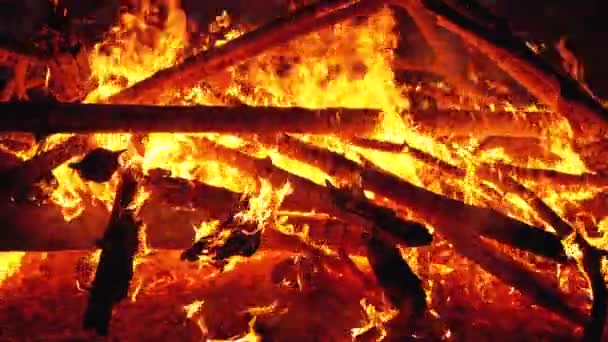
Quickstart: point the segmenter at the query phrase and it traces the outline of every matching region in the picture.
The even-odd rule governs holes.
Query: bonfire
[[[608,112],[580,79],[580,65],[564,46],[560,46],[566,67],[551,65],[539,55],[537,45],[517,39],[505,21],[471,0],[334,0],[290,2],[282,15],[263,24],[233,19],[227,11],[204,27],[196,24],[175,0],[153,2],[141,0],[115,11],[118,2],[108,2],[76,20],[63,1],[50,1],[40,16],[43,24],[0,41],[0,57],[11,69],[0,95],[1,216],[0,263],[0,340],[47,340],[90,339],[103,334],[122,340],[229,340],[233,341],[352,340],[498,340],[565,339],[602,340],[606,315],[605,254],[607,250],[604,190],[608,185],[604,155],[608,125]],[[430,49],[425,55],[402,38],[414,31]],[[105,15],[116,19],[106,28],[98,19]]]

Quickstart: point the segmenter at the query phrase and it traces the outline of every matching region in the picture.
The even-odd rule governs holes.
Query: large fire
[[[391,334],[420,338],[454,339],[497,338],[493,330],[520,337],[532,334],[571,338],[577,325],[550,313],[528,300],[525,294],[454,250],[451,242],[428,217],[363,187],[350,173],[330,172],[320,164],[299,160],[263,137],[247,135],[162,133],[138,134],[94,133],[94,147],[123,152],[118,159],[120,168],[137,169],[137,176],[150,180],[162,170],[164,177],[203,183],[244,195],[240,200],[248,204],[228,218],[213,218],[195,213],[197,208],[171,208],[153,201],[148,189],[141,188],[130,206],[138,215],[149,207],[147,216],[162,219],[162,211],[180,210],[194,218],[175,223],[191,225],[193,241],[215,238],[206,248],[210,250],[226,243],[238,233],[224,228],[230,218],[253,229],[239,232],[247,236],[261,233],[261,250],[252,256],[234,255],[218,267],[212,257],[201,257],[194,265],[180,260],[180,251],[155,249],[153,237],[151,249],[137,252],[129,302],[117,308],[111,333],[131,340],[144,336],[154,339],[186,339],[262,341],[264,335],[310,339],[321,336],[328,340],[369,339],[391,339]],[[147,99],[147,105],[237,105],[311,108],[368,108],[382,111],[382,121],[366,136],[290,134],[300,142],[342,155],[362,169],[371,165],[412,184],[466,204],[493,209],[515,219],[559,235],[568,256],[582,266],[584,257],[575,234],[564,236],[538,205],[539,201],[578,230],[593,247],[604,250],[608,245],[608,231],[604,215],[588,212],[583,207],[601,193],[605,184],[578,181],[562,185],[521,173],[511,179],[517,186],[501,179],[506,170],[543,169],[582,178],[592,173],[574,147],[574,134],[568,120],[532,102],[523,106],[507,101],[475,98],[475,103],[448,100],[452,89],[445,83],[403,82],[395,70],[400,25],[393,9],[383,8],[363,18],[350,19],[281,45],[203,80],[193,89],[164,89],[163,96]],[[212,156],[209,146],[239,150],[323,187],[353,185],[357,198],[396,210],[399,217],[424,223],[434,234],[431,246],[419,248],[398,247],[401,255],[421,281],[429,305],[411,329],[398,327],[404,309],[395,306],[372,275],[367,258],[314,240],[314,229],[327,231],[323,225],[336,219],[332,214],[283,209],[300,184],[272,181]],[[183,62],[189,55],[214,49],[256,28],[253,24],[234,23],[226,11],[204,29],[205,36],[222,38],[191,40],[193,26],[177,0],[166,0],[160,4],[142,0],[136,10],[123,13],[118,24],[89,53],[89,63],[95,87],[82,102],[105,104],[109,98],[158,72]],[[52,305],[50,295],[76,297],[80,306],[100,257],[99,250],[87,252],[5,252],[0,255],[0,297],[16,297],[9,305]],[[506,113],[524,121],[535,114],[548,116],[536,128],[543,132],[537,139],[544,153],[522,158],[492,134],[440,134],[417,120],[418,105],[413,97],[426,93],[444,94],[443,109],[482,111],[490,123]],[[111,211],[122,181],[120,171],[103,183],[85,180],[71,164],[82,159],[81,155],[52,170],[58,185],[50,191],[50,201],[60,208],[66,224],[83,224],[91,207]],[[590,288],[572,263],[565,265],[483,237],[478,246],[509,255],[540,278],[554,282],[577,309],[589,310]],[[53,339],[82,336],[72,307],[58,302],[56,311],[75,327],[38,327],[33,338]],[[270,231],[278,231],[286,241],[284,250],[265,249]],[[46,138],[42,151],[49,150],[72,136],[59,133]],[[23,160],[33,157],[40,147],[35,145],[17,154]],[[32,314],[56,322],[49,309],[33,309]],[[329,298],[325,305],[317,295],[325,285]],[[276,284],[271,279],[280,267],[287,269]],[[15,336],[24,332],[10,327],[0,335]],[[65,264],[79,265],[78,280]],[[169,327],[161,326],[161,312],[166,312]],[[594,222],[597,231],[588,232],[587,218]],[[382,149],[368,144],[373,141],[384,141]],[[47,81],[60,76],[46,73]],[[442,130],[451,132],[448,120]],[[11,312],[2,304],[2,315]],[[167,237],[174,227],[166,226]]]

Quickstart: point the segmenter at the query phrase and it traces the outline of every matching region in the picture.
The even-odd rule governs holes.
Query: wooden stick
[[[371,131],[382,117],[379,110],[334,108],[320,109],[308,109],[296,107],[259,107],[241,106],[233,107],[211,106],[194,106],[190,107],[166,106],[105,105],[95,104],[58,104],[6,103],[0,105],[0,132],[11,132],[18,131],[54,133],[66,132],[71,133],[138,132],[209,132],[237,134],[242,133],[257,133],[262,134],[284,132],[294,132],[317,134],[339,133],[350,134]]]
[[[27,190],[30,186],[43,177],[48,174],[57,167],[75,157],[86,153],[89,150],[93,148],[88,137],[80,135],[70,137],[70,138],[47,151],[43,152],[13,168],[4,172],[1,177],[0,187],[5,194],[11,196],[16,196]]]
[[[501,111],[494,112],[453,110],[430,110],[428,111],[417,111],[407,115],[416,127],[423,132],[428,133],[436,137],[443,136],[472,136],[481,139],[491,136],[526,137],[540,138],[546,135],[550,126],[560,119],[553,114],[544,112],[531,112],[517,113]]]
[[[566,258],[559,239],[553,235],[542,230],[507,217],[493,210],[474,206],[470,206],[458,201],[450,199],[415,186],[397,177],[387,173],[376,172],[371,168],[366,168],[340,155],[306,143],[288,136],[282,136],[273,141],[268,138],[259,138],[265,144],[277,148],[279,152],[293,158],[313,165],[336,177],[349,181],[360,179],[362,187],[375,193],[393,200],[420,215],[424,222],[428,222],[434,226],[439,223],[453,225],[452,219],[455,214],[460,216],[462,220],[470,223],[466,230],[475,232],[509,245],[551,258],[564,263]],[[457,177],[463,176],[462,170],[443,162],[446,167],[446,171]],[[423,157],[429,156],[421,151],[414,150]],[[387,184],[396,187],[390,191],[387,191]],[[426,162],[434,163],[435,159]]]
[[[254,31],[237,38],[219,47],[186,59],[183,63],[161,71],[108,99],[109,103],[144,103],[150,101],[167,91],[178,88],[189,88],[209,76],[260,54],[269,49],[280,45],[301,36],[354,17],[358,15],[370,13],[382,6],[381,1],[369,0],[323,0],[318,3],[301,8],[287,17],[280,18]]]

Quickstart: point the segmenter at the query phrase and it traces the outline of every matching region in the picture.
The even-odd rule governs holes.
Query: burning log
[[[608,177],[602,174],[584,173],[579,175],[566,173],[554,170],[529,168],[498,162],[492,164],[480,163],[481,166],[494,169],[500,174],[510,176],[520,180],[530,181],[540,184],[545,183],[554,186],[590,186],[603,188],[608,186]],[[464,176],[464,170],[448,164],[421,151],[414,149],[406,143],[400,144],[383,141],[354,137],[348,140],[355,145],[360,147],[374,149],[386,152],[397,153],[408,152],[417,159],[438,168],[443,172],[458,177]]]
[[[144,103],[157,97],[166,91],[171,89],[192,87],[205,78],[248,59],[256,56],[271,48],[275,47],[301,36],[354,17],[372,12],[382,6],[381,1],[369,0],[354,1],[350,0],[326,0],[302,8],[293,12],[290,16],[278,19],[254,31],[230,41],[222,46],[188,58],[182,63],[173,67],[163,70],[108,99],[112,103]]]
[[[588,278],[593,297],[593,303],[588,322],[585,326],[584,335],[582,341],[588,342],[595,341],[601,341],[603,337],[603,333],[606,319],[606,311],[608,308],[608,291],[606,287],[602,270],[602,263],[603,253],[597,249],[584,244],[582,266]]]
[[[608,186],[608,177],[602,174],[585,173],[578,175],[565,173],[553,170],[527,168],[503,163],[496,163],[491,166],[496,168],[499,173],[503,174],[507,174],[519,179],[528,180],[538,183],[544,183],[556,186],[591,186],[604,188]]]
[[[418,245],[423,241],[429,241],[429,233],[423,226],[400,219],[393,213],[388,213],[386,209],[372,203],[365,199],[358,199],[345,194],[345,200],[352,202],[356,206],[370,211],[367,215],[384,215],[385,222],[371,222],[366,216],[355,215],[342,209],[336,202],[335,194],[328,189],[309,180],[295,175],[273,165],[271,159],[259,159],[238,151],[222,146],[203,138],[196,141],[203,148],[206,157],[232,165],[250,175],[267,179],[273,186],[279,188],[290,182],[295,191],[283,201],[285,206],[292,206],[326,213],[342,220],[367,229],[380,224],[385,223],[379,227],[384,238],[408,245]]]
[[[152,132],[206,132],[236,134],[247,133],[270,134],[282,132],[321,134],[358,134],[372,130],[379,121],[381,114],[379,110],[334,108],[320,109],[309,109],[294,107],[261,107],[239,106],[235,107],[205,106],[182,107],[178,106],[143,106],[121,105],[8,103],[0,105],[0,110],[4,113],[0,118],[0,132],[13,132],[17,131],[55,133]]]
[[[434,110],[430,111],[418,111],[408,114],[415,126],[423,132],[432,134],[434,136],[466,136],[471,135],[477,138],[482,139],[492,136],[523,137],[521,138],[531,137],[535,138],[542,137],[547,134],[547,130],[558,118],[550,113],[538,112],[533,112],[517,113],[501,111],[497,112],[484,112],[453,110]]]
[[[140,211],[140,216],[147,226],[146,234],[150,247],[156,249],[185,249],[191,246],[196,233],[191,226],[205,220],[226,221],[239,206],[243,195],[220,187],[216,187],[200,182],[166,176],[166,172],[152,170],[139,182],[151,196]],[[96,248],[95,241],[105,228],[97,223],[106,217],[105,209],[98,207],[87,207],[82,218],[71,222],[65,222],[59,213],[57,218],[49,217],[49,208],[41,207],[18,206],[10,204],[17,211],[35,219],[15,222],[7,219],[5,229],[0,234],[0,251],[55,251],[92,249]],[[285,224],[293,225],[297,232],[308,226],[308,241],[335,250],[344,249],[349,255],[360,255],[364,253],[364,245],[361,228],[321,213],[311,214],[302,211],[311,210],[285,202],[279,215],[290,215]],[[265,232],[263,249],[276,250],[291,250],[292,246],[284,244],[278,235]],[[175,215],[192,217],[193,224],[175,225]],[[173,208],[165,212],[174,214],[167,217],[158,215],[158,205]],[[2,218],[10,214],[2,212]],[[46,226],[40,226],[42,221]],[[174,229],[168,230],[168,225]]]
[[[131,170],[123,170],[121,174],[121,182],[117,191],[109,223],[103,237],[98,243],[98,247],[102,250],[94,281],[93,281],[83,323],[85,329],[92,329],[102,336],[107,334],[112,314],[113,306],[127,297],[130,283],[133,276],[133,262],[138,249],[140,225],[135,219],[133,211],[128,208],[135,196],[138,183]]]
[[[10,196],[16,196],[24,192],[34,183],[52,171],[52,170],[76,156],[84,154],[91,148],[89,138],[85,136],[77,135],[70,138],[47,151],[43,152],[11,169],[4,172],[0,186],[4,192]]]
[[[426,307],[426,295],[422,286],[422,282],[405,261],[397,247],[386,242],[372,235],[366,243],[367,256],[375,276],[381,286],[386,292],[389,299],[393,305],[401,310],[408,303],[414,314],[418,314],[424,311]]]
[[[459,213],[465,222],[471,222],[472,226],[463,229],[475,231],[485,236],[518,248],[551,258],[560,262],[565,262],[566,258],[559,239],[552,234],[507,217],[493,210],[467,205],[461,202],[447,198],[418,187],[387,173],[371,171],[374,168],[366,168],[340,155],[287,136],[280,136],[272,146],[278,148],[279,152],[293,158],[313,165],[335,176],[351,181],[361,178],[361,187],[393,200],[423,217],[425,221],[434,225],[438,222],[453,225],[451,217],[455,213]],[[448,171],[455,175],[460,175],[459,169],[444,162]],[[386,188],[389,184],[396,187],[387,193]],[[418,151],[421,157],[429,157],[424,152]],[[266,137],[261,140],[266,144],[271,143]]]
[[[606,136],[608,113],[597,100],[582,87],[576,80],[560,74],[534,54],[524,43],[519,41],[508,32],[503,25],[500,30],[492,31],[484,28],[462,16],[448,6],[439,2],[424,1],[425,7],[437,14],[437,24],[456,34],[469,44],[484,54],[523,86],[532,94],[555,111],[568,119],[577,139],[584,144],[602,137]]]

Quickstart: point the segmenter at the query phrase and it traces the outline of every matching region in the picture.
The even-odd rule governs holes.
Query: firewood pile
[[[3,315],[22,315],[21,321],[61,322],[62,327],[25,331],[12,317],[0,336],[9,340],[39,334],[43,339],[86,338],[87,331],[130,339],[148,337],[196,339],[271,340],[328,338],[332,340],[482,339],[503,340],[541,337],[601,341],[604,334],[607,294],[604,276],[606,245],[603,223],[608,172],[603,157],[607,139],[608,112],[585,85],[541,59],[532,46],[512,35],[506,22],[471,0],[327,0],[294,5],[289,15],[259,26],[238,28],[223,14],[210,26],[204,46],[185,46],[181,33],[191,31],[175,0],[152,12],[148,1],[124,11],[118,26],[99,41],[99,35],[76,36],[72,28],[62,37],[61,25],[45,27],[47,45],[0,41],[0,55],[10,56],[12,70],[2,91],[0,125],[2,214],[1,259],[17,258],[21,266],[4,278],[0,272],[0,294],[13,298],[0,308]],[[59,300],[43,294],[56,286],[56,295],[74,299],[81,311],[59,302],[56,314],[31,308],[38,293],[40,307]],[[395,37],[411,35],[412,28],[429,49],[429,53],[403,52]],[[161,318],[153,307],[174,311]],[[78,296],[68,293],[76,278]],[[186,308],[177,319],[174,306]],[[73,48],[75,39],[90,41]]]

